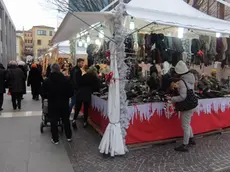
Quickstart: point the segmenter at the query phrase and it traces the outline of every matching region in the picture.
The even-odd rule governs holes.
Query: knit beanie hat
[[[175,69],[175,71],[176,73],[182,75],[180,74],[184,74],[188,72],[189,71],[187,66],[186,63],[181,60],[176,64]]]

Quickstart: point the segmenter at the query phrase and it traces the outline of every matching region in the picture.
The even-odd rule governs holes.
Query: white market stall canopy
[[[54,36],[52,40],[53,44],[68,40],[75,36],[76,34],[81,32],[82,30],[87,29],[92,25],[93,25],[99,22],[101,23],[110,19],[113,17],[113,14],[109,12],[75,12],[72,14],[73,13],[68,13],[63,20],[58,30]],[[85,23],[81,21],[85,21],[87,23]],[[80,18],[81,20],[77,19]]]
[[[128,14],[136,18],[154,22],[158,24],[188,28],[200,30],[230,34],[230,22],[218,19],[210,16],[197,10],[183,1],[184,0],[131,0],[131,2],[126,5],[126,10]]]

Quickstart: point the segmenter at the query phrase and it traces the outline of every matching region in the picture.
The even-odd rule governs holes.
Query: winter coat
[[[75,90],[75,91],[79,89],[80,85],[81,77],[82,77],[82,73],[81,69],[77,66],[76,66],[71,70],[70,77],[70,78],[72,82],[73,86]]]
[[[31,86],[32,90],[32,95],[33,93],[35,94],[39,94],[41,90],[41,85],[43,81],[42,75],[41,74],[38,68],[32,68],[29,73],[27,84],[29,86]]]
[[[0,65],[0,94],[6,93],[5,92],[5,85],[6,81],[5,83],[6,79],[6,71],[2,65]]]
[[[188,73],[187,73],[183,75],[181,75],[178,85],[179,85],[178,92],[179,90],[179,95],[174,97],[172,97],[172,103],[180,102],[186,99],[187,95],[187,89],[185,83],[181,80],[184,80],[186,82],[188,89],[190,89],[194,90],[195,84],[195,79],[194,75],[190,72]]]
[[[61,113],[65,113],[62,115],[68,115],[69,113],[69,98],[73,96],[73,90],[72,85],[69,79],[68,79],[61,73],[51,73],[47,79],[44,82],[42,86],[42,95],[43,99],[46,98],[48,99],[48,114],[52,117]]]
[[[24,93],[25,89],[25,83],[26,79],[24,74],[22,70],[19,68],[15,66],[13,66],[9,68],[7,72],[7,82],[9,90],[12,93]]]
[[[51,72],[51,65],[48,65],[46,71],[46,77],[48,78]]]
[[[25,76],[25,81],[27,78],[27,71],[25,67],[20,65],[18,67],[22,70]],[[24,85],[24,89],[23,93],[26,94],[26,82]]]
[[[91,94],[94,92],[99,91],[100,86],[100,82],[98,77],[90,73],[88,73],[84,74],[81,78],[80,85],[79,84],[79,89],[76,94],[76,96],[77,100],[89,103],[91,102]]]

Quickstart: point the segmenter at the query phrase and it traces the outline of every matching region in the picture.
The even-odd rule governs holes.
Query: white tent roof
[[[126,5],[126,9],[128,14],[136,18],[142,19],[158,23],[159,24],[174,26],[179,26],[181,27],[195,29],[208,31],[224,33],[230,34],[230,22],[218,19],[205,14],[197,10],[186,3],[182,0],[131,0],[131,2]]]
[[[76,34],[81,32],[82,30],[90,28],[89,27],[89,25],[91,25],[95,24],[99,22],[103,22],[113,17],[113,14],[109,12],[74,12],[73,14],[69,13],[66,15],[58,30],[54,36],[52,40],[53,43],[57,43],[68,40],[75,36]],[[87,23],[85,23],[81,21],[82,20],[86,22]],[[82,19],[81,20],[79,20],[78,18]]]

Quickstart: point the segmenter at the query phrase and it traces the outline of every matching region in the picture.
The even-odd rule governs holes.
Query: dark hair
[[[77,58],[77,63],[84,62],[84,59],[80,58],[78,60]]]

